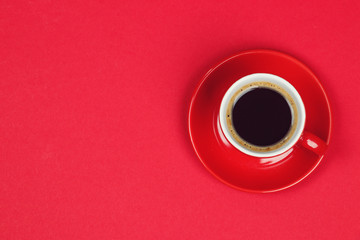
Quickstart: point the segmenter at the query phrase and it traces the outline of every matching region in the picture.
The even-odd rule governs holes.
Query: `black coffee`
[[[291,110],[285,98],[279,93],[271,89],[263,87],[257,87],[241,96],[237,102],[236,102],[232,112],[232,121],[235,129],[239,136],[249,143],[255,145],[263,147],[272,145],[278,142],[286,136],[291,126],[292,118]]]

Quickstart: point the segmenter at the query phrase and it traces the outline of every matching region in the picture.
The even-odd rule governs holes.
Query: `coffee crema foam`
[[[291,139],[295,132],[298,121],[298,110],[295,102],[288,92],[287,92],[281,87],[273,83],[267,82],[253,82],[242,87],[235,92],[230,99],[230,100],[226,109],[226,121],[227,127],[233,139],[239,144],[245,148],[252,151],[262,152],[266,152],[275,150],[280,148],[284,145]],[[244,95],[251,90],[258,87],[265,88],[272,90],[281,94],[288,103],[292,114],[292,121],[289,130],[285,136],[279,141],[271,145],[267,146],[258,146],[250,143],[241,138],[235,129],[234,125],[232,121],[233,109],[238,99]]]

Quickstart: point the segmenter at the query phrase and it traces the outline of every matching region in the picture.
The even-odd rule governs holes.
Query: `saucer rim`
[[[198,158],[204,167],[217,179],[221,182],[232,188],[246,192],[253,193],[269,193],[276,192],[287,189],[297,184],[302,181],[312,173],[318,166],[322,161],[325,155],[326,151],[319,157],[316,163],[305,175],[294,182],[285,186],[279,188],[275,188],[264,190],[256,190],[237,186],[225,180],[219,176],[209,168],[200,155],[197,149],[192,135],[191,120],[191,114],[194,102],[196,98],[198,92],[205,81],[207,80],[208,76],[218,68],[227,62],[235,58],[248,54],[253,54],[266,53],[276,55],[287,58],[290,61],[292,61],[298,65],[311,75],[320,88],[322,93],[325,99],[329,114],[329,119],[328,137],[326,143],[328,148],[332,138],[333,126],[333,120],[331,104],[324,88],[317,76],[313,72],[310,68],[300,61],[294,57],[286,53],[280,51],[269,49],[252,49],[250,50],[245,50],[237,53],[220,61],[208,70],[203,76],[195,88],[192,95],[188,110],[188,130],[191,143],[196,154]]]

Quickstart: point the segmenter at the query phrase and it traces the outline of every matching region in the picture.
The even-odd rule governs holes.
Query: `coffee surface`
[[[291,110],[285,98],[278,92],[269,88],[263,87],[258,87],[253,89],[241,96],[235,104],[232,111],[232,122],[236,132],[243,139],[249,143],[258,146],[270,146],[282,140],[288,133],[291,126],[292,118]]]

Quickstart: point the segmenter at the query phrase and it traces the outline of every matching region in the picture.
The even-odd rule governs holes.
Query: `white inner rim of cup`
[[[238,80],[228,89],[223,98],[220,107],[220,125],[223,132],[228,141],[235,147],[242,152],[249,155],[257,157],[270,157],[281,154],[289,149],[297,142],[301,135],[303,131],[305,123],[306,116],[305,115],[305,108],[301,98],[299,94],[293,86],[289,82],[282,78],[278,76],[272,74],[264,73],[256,73],[245,76]],[[298,119],[294,134],[291,137],[284,145],[277,149],[265,152],[253,151],[244,147],[237,142],[233,137],[228,128],[226,121],[226,111],[229,104],[230,100],[235,93],[241,88],[246,85],[250,84],[255,82],[268,82],[277,85],[282,88],[291,96],[294,101],[298,111]],[[240,96],[236,98],[238,99]]]

